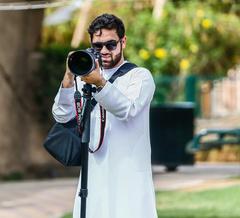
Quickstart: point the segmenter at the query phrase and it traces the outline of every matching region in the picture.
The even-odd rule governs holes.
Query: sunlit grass
[[[234,186],[225,188],[194,192],[173,191],[161,192],[157,192],[157,201],[158,217],[161,218],[235,218],[240,217],[240,185]]]
[[[213,189],[202,191],[189,192],[179,191],[160,191],[156,193],[158,217],[161,218],[240,218],[240,185],[233,186],[219,189]],[[67,214],[62,218],[72,218],[72,214]]]
[[[69,214],[64,215],[62,218],[72,218],[72,214],[69,213]]]

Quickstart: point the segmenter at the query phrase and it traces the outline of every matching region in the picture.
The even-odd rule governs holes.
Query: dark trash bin
[[[152,106],[150,112],[150,132],[152,152],[152,164],[157,165],[164,165],[168,171],[175,171],[179,165],[190,165],[194,164],[194,158],[192,154],[186,153],[186,145],[189,141],[193,139],[194,131],[194,104],[186,102],[187,103],[182,103],[164,104],[156,106]]]

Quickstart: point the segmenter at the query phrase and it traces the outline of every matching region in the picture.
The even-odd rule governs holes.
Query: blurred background
[[[236,0],[193,0],[189,1],[171,0],[141,0],[137,1],[129,0],[112,0],[90,1],[76,0],[74,1],[1,1],[0,8],[0,77],[1,88],[0,97],[1,104],[0,125],[0,173],[1,177],[8,177],[14,174],[21,177],[32,176],[57,176],[56,166],[60,166],[45,152],[42,146],[42,142],[53,122],[51,114],[51,107],[65,70],[65,62],[66,56],[70,50],[84,49],[90,46],[87,31],[88,24],[96,16],[105,12],[114,13],[122,18],[126,25],[128,44],[125,53],[126,59],[147,68],[152,72],[156,85],[156,91],[152,104],[154,108],[160,105],[169,104],[177,110],[176,102],[193,103],[194,117],[186,118],[186,128],[192,128],[192,136],[186,136],[188,141],[203,128],[238,128],[240,124],[240,69],[239,65],[240,61],[240,3]],[[213,149],[212,153],[202,151],[195,154],[195,159],[202,161],[239,161],[239,146],[224,146],[220,149]],[[169,118],[162,127],[155,126],[156,131],[170,123],[179,122],[184,125],[179,117],[185,117],[189,112],[178,114],[176,110],[176,119]],[[176,127],[179,131],[185,127]],[[164,141],[158,138],[154,141]]]
[[[164,165],[168,171],[176,171],[180,165],[190,165],[216,163],[226,165],[230,163],[236,164],[240,163],[240,28],[240,1],[236,0],[86,0],[48,1],[0,0],[0,128],[0,177],[2,181],[30,179],[67,177],[77,175],[79,169],[73,168],[65,168],[55,161],[44,149],[42,143],[54,121],[51,114],[51,106],[65,71],[65,62],[68,52],[72,50],[83,49],[90,47],[87,28],[91,20],[102,13],[113,13],[122,18],[126,26],[127,44],[125,51],[126,59],[147,68],[152,72],[156,85],[156,91],[152,103],[151,114],[151,137],[153,158],[153,165]]]

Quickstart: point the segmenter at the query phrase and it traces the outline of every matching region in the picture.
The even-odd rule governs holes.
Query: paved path
[[[38,181],[34,181],[14,183],[4,183],[0,184],[0,218],[60,218],[66,211],[71,211],[73,203],[74,194],[76,187],[77,179],[57,179],[59,180]]]
[[[164,168],[160,166],[153,167],[153,173],[154,171],[153,177],[154,179],[155,189],[166,190],[181,189],[189,187],[193,187],[200,186],[206,183],[213,182],[221,182],[227,178],[236,177],[240,177],[240,163],[236,164],[206,164],[203,163],[199,164],[195,164],[195,166],[183,166],[179,167],[178,171],[171,173],[165,173]]]
[[[77,184],[77,179],[58,179],[54,180],[34,181],[21,182],[15,183],[16,182],[8,183],[0,183],[0,218],[59,218],[64,214],[72,210],[73,201]],[[199,186],[207,182],[212,181],[215,185],[216,182],[221,180],[221,183],[225,179],[231,177],[240,176],[240,164],[216,165],[197,164],[193,167],[180,167],[178,171],[173,173],[166,173],[163,167],[159,166],[153,166],[155,188],[159,190],[167,190]]]

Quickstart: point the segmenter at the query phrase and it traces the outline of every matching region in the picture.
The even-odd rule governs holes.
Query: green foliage
[[[170,0],[165,4],[162,16],[159,20],[154,19],[152,15],[152,4],[143,4],[143,2],[138,2],[132,1],[128,4],[124,4],[120,7],[117,7],[117,1],[110,1],[106,4],[99,3],[93,10],[98,10],[98,15],[106,6],[115,10],[110,12],[122,17],[126,25],[127,35],[127,46],[125,50],[125,55],[127,59],[139,65],[148,68],[155,77],[156,87],[156,92],[154,98],[154,103],[185,100],[185,88],[184,79],[192,75],[208,77],[211,76],[221,76],[225,75],[228,69],[233,67],[240,62],[240,45],[239,41],[240,37],[240,3],[236,0],[194,0],[188,1]],[[37,89],[37,95],[36,100],[41,106],[49,109],[60,82],[64,74],[66,56],[70,48],[65,45],[70,45],[72,35],[77,19],[77,13],[75,13],[72,20],[64,24],[58,26],[44,27],[43,36],[43,48],[44,57],[38,77],[40,80]],[[42,114],[45,118],[50,113],[43,110]],[[94,14],[90,14],[89,19],[93,17]],[[89,44],[82,46],[89,47]],[[190,93],[189,89],[186,93]],[[58,46],[54,45],[55,42]]]
[[[156,87],[155,94],[154,92],[154,97],[152,103],[156,105],[163,102],[167,102],[184,101],[184,96],[185,82],[186,78],[184,77],[173,76],[161,75],[155,75],[154,78],[155,83]],[[194,93],[193,89],[192,92]]]
[[[106,4],[97,3],[98,13],[109,7],[114,9],[114,13],[122,17],[126,25],[127,29],[128,44],[125,53],[128,59],[151,70],[153,74],[170,75],[183,75],[187,74],[210,75],[225,75],[227,70],[240,62],[240,57],[239,53],[240,47],[239,41],[240,35],[240,21],[239,17],[240,11],[240,3],[236,0],[194,0],[188,1],[170,0],[165,4],[162,16],[159,20],[155,20],[152,15],[152,4],[137,3],[133,1],[120,7],[116,7],[117,1],[110,1]],[[77,20],[78,12],[75,12],[72,20],[57,26],[44,27],[43,36],[43,42],[44,46],[54,43],[69,45]],[[52,12],[48,9],[47,14]],[[138,4],[143,6],[137,8]],[[91,13],[88,18],[93,17]]]
[[[70,44],[73,34],[75,26],[76,26],[78,13],[76,12],[74,13],[73,14],[72,19],[60,24],[56,25],[51,25],[49,26],[43,25],[42,34],[42,46],[46,47],[50,45],[59,44],[66,46],[70,45]],[[49,15],[54,12],[56,11],[56,9],[50,8],[45,10],[45,16]]]
[[[240,21],[238,16],[233,13],[224,13],[208,3],[196,1],[184,1],[184,4],[175,4],[169,0],[164,9],[163,14],[160,20],[155,20],[152,16],[152,11],[148,10],[144,10],[137,14],[132,24],[127,24],[132,27],[128,29],[128,47],[126,50],[126,54],[129,59],[142,66],[149,68],[154,74],[169,75],[184,75],[188,74],[209,75],[224,75],[228,69],[240,62],[239,52],[240,48],[239,40],[240,36]]]

